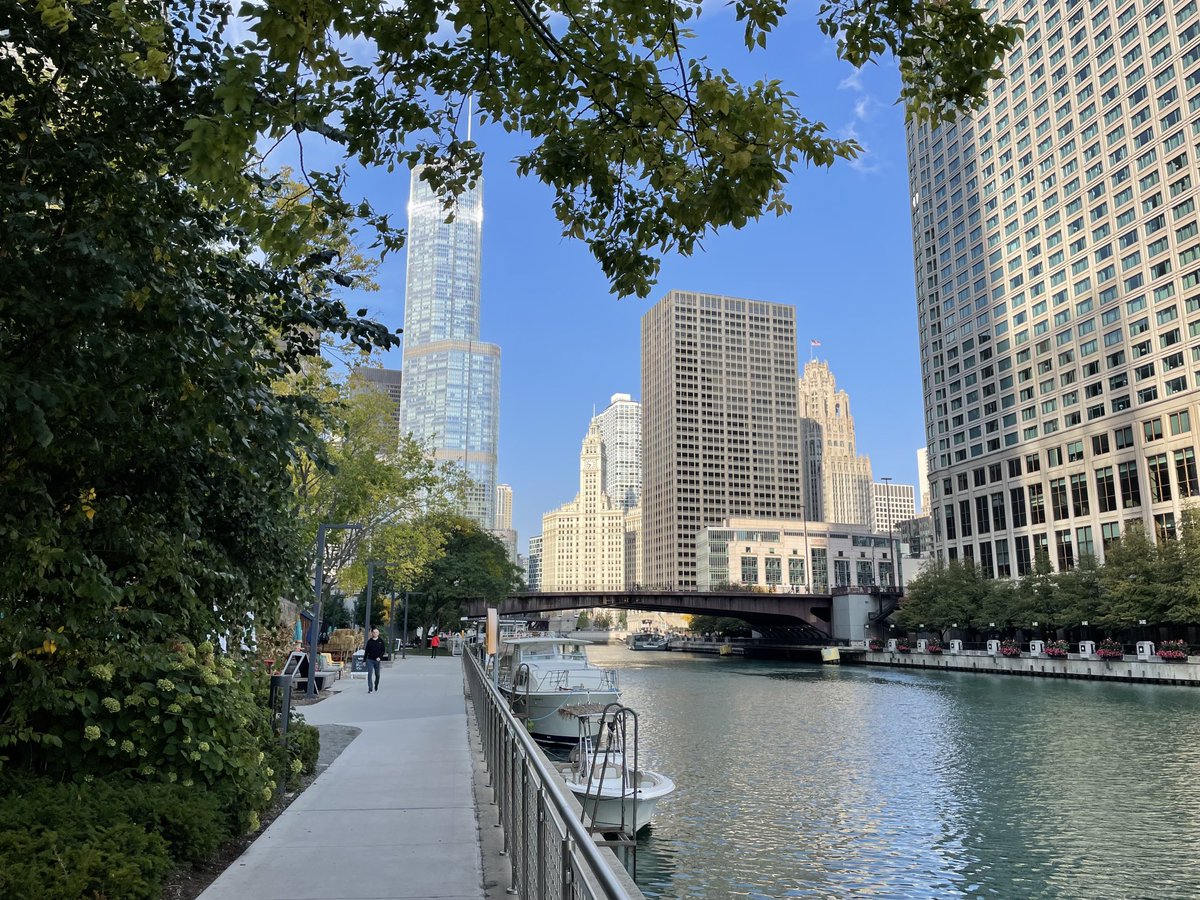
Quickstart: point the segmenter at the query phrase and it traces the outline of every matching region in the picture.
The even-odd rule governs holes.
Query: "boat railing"
[[[644,896],[610,852],[599,847],[579,818],[579,809],[521,722],[515,718],[495,686],[488,680],[474,652],[464,656],[463,671],[477,726],[504,842],[503,853],[511,858],[511,894],[544,900],[644,900]]]

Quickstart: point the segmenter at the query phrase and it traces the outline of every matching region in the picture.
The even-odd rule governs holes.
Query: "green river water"
[[[649,898],[934,897],[1067,898],[1200,897],[1200,690],[1185,688],[747,661],[670,652],[635,652],[610,644],[589,650],[593,663],[620,669],[622,700],[640,714],[642,762],[673,777],[679,787],[638,840],[637,881]]]

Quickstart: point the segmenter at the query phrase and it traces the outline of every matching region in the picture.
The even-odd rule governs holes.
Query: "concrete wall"
[[[868,652],[863,655],[864,663],[905,668],[919,668],[1015,675],[1176,684],[1200,686],[1200,662],[1139,661],[1128,656],[1122,660],[1081,659],[1074,653],[1066,660],[1043,657],[1030,657],[1027,653],[1019,657],[989,656],[981,651],[967,651],[959,655],[918,653]]]

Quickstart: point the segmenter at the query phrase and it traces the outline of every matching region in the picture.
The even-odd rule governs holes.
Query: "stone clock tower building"
[[[622,590],[625,585],[625,511],[611,500],[606,491],[604,448],[599,424],[594,419],[583,441],[580,459],[580,488],[575,500],[543,516],[543,541],[541,590]]]

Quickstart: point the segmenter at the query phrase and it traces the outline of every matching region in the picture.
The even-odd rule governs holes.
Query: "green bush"
[[[315,771],[319,754],[320,742],[319,729],[296,718],[289,724],[288,737],[289,771],[287,784],[289,788],[297,787],[300,777],[312,774]],[[295,761],[299,761],[299,771],[296,767]]]
[[[158,898],[163,880],[179,861],[195,859],[213,852],[228,832],[216,803],[202,791],[142,784],[123,779],[77,784],[11,775],[0,783],[0,886],[0,897],[111,898]]]

